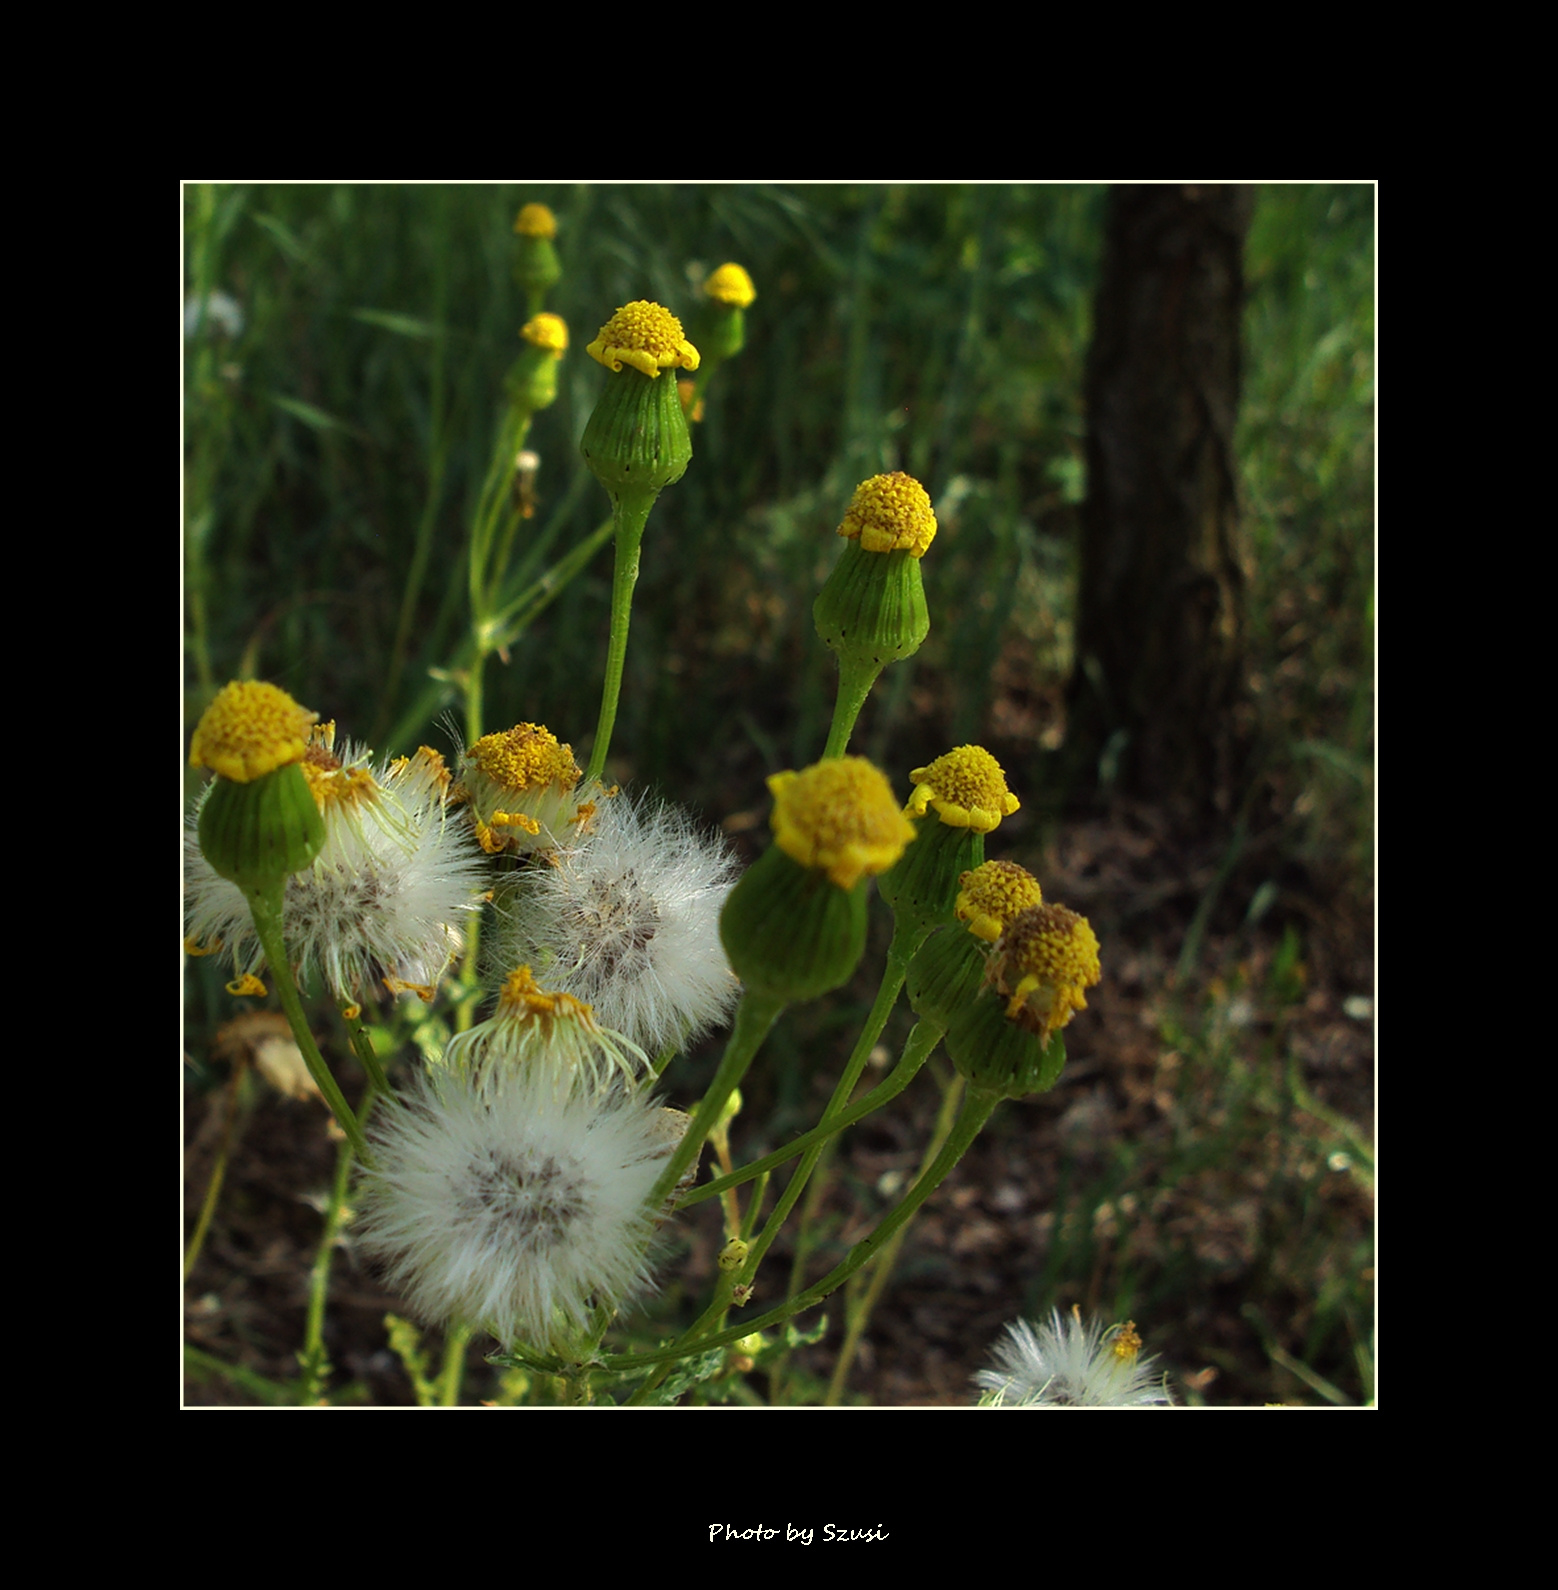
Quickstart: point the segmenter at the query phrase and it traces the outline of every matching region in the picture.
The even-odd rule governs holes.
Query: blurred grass
[[[1083,496],[1081,388],[1105,192],[1090,187],[537,187],[190,187],[185,212],[189,298],[231,295],[242,329],[210,310],[187,344],[187,569],[190,721],[226,679],[249,672],[276,681],[356,737],[400,726],[385,752],[449,742],[438,721],[459,698],[431,674],[458,654],[464,621],[462,553],[525,308],[510,275],[513,215],[527,201],[555,209],[565,277],[547,303],[571,328],[557,403],[534,421],[540,507],[521,533],[549,539],[551,558],[584,541],[607,509],[575,446],[603,377],[582,347],[619,303],[650,296],[691,321],[702,276],[729,258],[747,266],[758,288],[744,353],[715,377],[688,476],[660,499],[647,537],[612,768],[744,830],[767,810],[762,775],[815,758],[831,711],[834,666],[811,632],[810,604],[834,553],[834,528],[857,480],[903,467],[928,485],[943,528],[926,566],[934,629],[920,656],[884,675],[855,740],[897,780],[950,745],[978,738],[998,753],[1033,822],[1056,817],[1050,770],[1070,655],[1077,504]],[[1367,913],[1372,863],[1372,502],[1373,190],[1306,186],[1263,189],[1248,244],[1244,401],[1239,435],[1250,555],[1252,670],[1283,852],[1236,937],[1211,937],[1181,1003],[1154,1018],[1171,1102],[1144,1143],[1116,1143],[1107,1171],[1067,1182],[1031,1302],[1086,1292],[1155,1320],[1200,1320],[1237,1276],[1248,1333],[1270,1327],[1273,1348],[1362,1399],[1356,1344],[1367,1337],[1367,1217],[1313,1213],[1314,1166],[1343,1151],[1339,1130],[1303,1105],[1280,983],[1261,982],[1265,1025],[1229,1023],[1241,976],[1266,977],[1305,917],[1285,908],[1299,878]],[[541,720],[585,754],[598,703],[610,584],[610,551],[598,555],[487,678],[487,724]],[[801,1056],[848,1034],[851,1011],[815,1009],[777,1041],[774,1103],[799,1102]],[[1176,1210],[1253,1209],[1240,1264],[1221,1269]],[[408,665],[385,694],[409,568],[424,525],[432,552],[410,616]],[[212,966],[192,973],[191,1048],[229,1008]],[[1186,1325],[1185,1363],[1206,1357],[1215,1332]],[[1128,915],[1122,902],[1094,914],[1107,947]],[[1117,1235],[1147,1219],[1157,1247],[1146,1255]],[[1015,826],[1011,846],[1038,851],[1043,833]]]

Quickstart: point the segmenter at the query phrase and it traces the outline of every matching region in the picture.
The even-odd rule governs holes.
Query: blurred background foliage
[[[514,214],[527,201],[553,208],[565,275],[546,303],[571,329],[557,402],[534,421],[538,509],[522,530],[538,570],[590,535],[609,511],[576,446],[604,375],[582,349],[618,304],[651,297],[692,323],[706,273],[733,259],[756,281],[745,351],[714,378],[688,475],[662,496],[649,525],[610,772],[688,803],[754,851],[767,809],[764,774],[815,760],[825,737],[836,671],[812,630],[811,602],[836,552],[835,528],[859,479],[904,468],[929,488],[942,530],[924,566],[934,628],[922,652],[881,679],[853,743],[907,789],[907,770],[969,739],[989,745],[1026,801],[1022,824],[990,851],[1036,866],[1067,811],[1095,814],[1088,790],[1058,784],[1066,680],[1072,665],[1078,507],[1086,491],[1081,394],[1106,190],[1080,186],[532,186],[193,186],[186,190],[186,581],[189,722],[229,677],[266,677],[383,753],[452,747],[448,715],[459,694],[439,673],[458,655],[466,621],[462,554],[526,309],[512,276]],[[1106,945],[1131,931],[1195,986],[1171,1008],[1147,1002],[1159,1050],[1214,1069],[1220,1111],[1235,1067],[1266,1079],[1236,1094],[1243,1108],[1269,1084],[1286,1131],[1296,1131],[1284,1013],[1302,1008],[1314,934],[1339,910],[1354,942],[1327,960],[1336,1003],[1368,996],[1373,794],[1373,189],[1367,186],[1264,187],[1248,239],[1241,452],[1254,699],[1270,746],[1262,810],[1279,852],[1221,904],[1230,937],[1196,917],[1192,965],[1182,953],[1185,921],[1142,912],[1174,891],[1087,905]],[[612,574],[609,544],[486,674],[486,727],[543,721],[585,758],[598,704]],[[1362,1400],[1368,1343],[1367,1240],[1354,1217],[1328,1250],[1342,1296],[1275,1353],[1313,1356],[1345,1400]],[[1214,1137],[1199,1135],[1192,1155],[1140,1168],[1141,1148],[1125,1145],[1056,1220],[1042,1300],[1071,1296],[1054,1271],[1064,1236],[1145,1177],[1203,1176]],[[817,1008],[779,1050],[778,1062],[848,1036],[853,1011]],[[1230,1043],[1228,1011],[1254,988],[1271,995],[1257,1053]],[[404,622],[403,603],[420,527],[432,531],[426,576]],[[218,1018],[221,978],[203,969],[196,1028]],[[1307,1224],[1280,1264],[1303,1268],[1302,1244],[1331,1241]],[[1154,1290],[1163,1311],[1194,1284],[1182,1277]],[[1318,1163],[1340,1150],[1309,1114]],[[1075,1266],[1094,1277],[1100,1261],[1090,1239]],[[1104,1301],[1134,1295],[1113,1269]]]

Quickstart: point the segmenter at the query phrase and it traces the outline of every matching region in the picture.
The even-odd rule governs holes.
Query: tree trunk
[[[1226,810],[1242,763],[1240,705],[1244,698],[1244,571],[1239,552],[1234,434],[1239,384],[1243,244],[1253,208],[1253,188],[1167,186],[1117,187],[1109,196],[1103,264],[1086,379],[1088,496],[1083,508],[1076,665],[1071,684],[1068,738],[1089,769],[1122,793],[1168,805],[1188,817]]]

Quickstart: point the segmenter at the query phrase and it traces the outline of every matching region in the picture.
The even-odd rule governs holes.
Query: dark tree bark
[[[1242,760],[1240,703],[1244,698],[1244,572],[1239,550],[1234,431],[1239,389],[1243,246],[1254,203],[1251,187],[1117,187],[1109,196],[1103,264],[1086,379],[1088,496],[1083,508],[1076,666],[1070,689],[1068,740],[1087,766],[1124,794],[1163,803],[1190,817],[1226,809]]]

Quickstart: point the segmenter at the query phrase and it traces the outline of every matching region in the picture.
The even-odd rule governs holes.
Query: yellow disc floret
[[[778,773],[767,780],[775,801],[771,821],[777,845],[801,865],[824,872],[837,887],[851,890],[863,875],[877,875],[892,867],[915,835],[914,827],[899,809],[885,775],[862,758],[842,757],[824,760],[803,771]]]
[[[711,274],[704,285],[704,293],[713,301],[727,307],[745,309],[755,300],[756,294],[750,275],[741,265],[727,262]]]
[[[1038,880],[1026,869],[1010,861],[996,860],[962,873],[955,908],[956,918],[967,923],[971,933],[988,943],[997,941],[1008,923],[1023,912],[1043,903]]]
[[[208,766],[223,778],[245,784],[303,758],[317,714],[300,706],[287,693],[270,684],[253,681],[233,682],[220,691],[198,723],[191,745],[190,766]]]
[[[522,723],[509,730],[484,736],[467,752],[467,772],[475,772],[508,791],[519,793],[551,785],[571,790],[581,775],[569,745],[560,744],[555,735],[541,725]]]
[[[556,236],[557,224],[554,214],[546,205],[531,202],[521,208],[514,224],[514,232],[525,237],[552,239]]]
[[[560,355],[568,346],[568,334],[566,324],[560,316],[547,312],[535,314],[521,329],[520,336],[533,346]]]
[[[661,305],[646,301],[635,301],[620,308],[601,329],[596,339],[587,346],[586,351],[594,360],[619,373],[626,363],[649,377],[657,377],[661,370],[675,367],[696,370],[700,362],[698,351],[684,336],[682,323]]]
[[[901,471],[872,477],[857,487],[837,534],[852,539],[858,538],[863,550],[880,553],[906,549],[916,558],[922,557],[937,533],[937,524],[928,494],[919,482]]]
[[[915,787],[906,811],[912,816],[922,816],[928,807],[935,810],[943,823],[953,827],[967,827],[978,833],[992,832],[1004,818],[1018,810],[1020,803],[1007,787],[1003,771],[995,758],[981,747],[967,744],[938,758],[927,767],[910,772]]]
[[[1008,1000],[1006,1016],[1047,1043],[1051,1034],[1069,1023],[1075,1013],[1087,1007],[1083,991],[1101,981],[1099,944],[1088,920],[1060,905],[1038,905],[1014,917],[999,938],[985,977]]]

